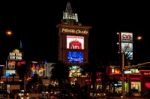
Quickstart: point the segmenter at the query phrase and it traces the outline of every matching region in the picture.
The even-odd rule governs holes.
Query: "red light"
[[[147,88],[150,88],[150,82],[146,82],[145,85]]]

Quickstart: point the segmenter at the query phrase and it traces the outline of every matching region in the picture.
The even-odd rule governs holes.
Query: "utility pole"
[[[121,98],[124,98],[125,96],[125,79],[124,70],[125,62],[124,64],[125,60],[125,55],[124,54],[126,53],[123,52],[121,53],[122,57],[122,94]]]
[[[125,88],[125,77],[124,73],[125,67],[125,59],[132,60],[133,60],[133,33],[129,32],[117,32],[118,38],[118,43],[117,43],[119,46],[119,52],[121,52],[121,67],[120,65],[122,72],[121,70],[122,74],[122,94],[121,98],[124,98],[125,96],[126,91]]]

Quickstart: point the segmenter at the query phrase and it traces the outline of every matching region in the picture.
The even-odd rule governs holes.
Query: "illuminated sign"
[[[10,77],[12,75],[16,74],[16,70],[6,70],[5,75],[6,77]]]
[[[133,60],[133,33],[126,32],[122,32],[120,33],[121,43],[120,41],[121,44],[120,49],[121,47],[121,51],[123,54],[124,52],[126,56],[129,60]]]
[[[88,31],[87,30],[75,29],[67,28],[63,28],[62,27],[61,32],[64,33],[76,34],[80,34],[87,35],[88,33]]]
[[[32,72],[32,77],[34,74],[38,74],[40,76],[44,76],[44,71],[46,70],[44,65],[38,65],[40,64],[35,65],[37,64],[32,64],[31,70]]]
[[[9,53],[9,59],[12,60],[22,60],[22,53],[17,49],[13,50],[15,51]]]
[[[67,38],[67,49],[84,49],[84,37],[82,36],[66,36]]]
[[[132,52],[133,50],[133,43],[121,43],[121,50],[124,52]]]
[[[81,68],[78,66],[72,66],[68,69],[70,69],[69,73],[69,77],[77,77],[81,76]]]
[[[123,32],[121,32],[121,42],[133,42],[133,33]]]
[[[116,68],[113,68],[112,70],[112,74],[121,74],[121,73],[120,69]]]
[[[75,63],[73,64],[79,63],[83,63],[83,53],[82,52],[74,51],[69,51],[68,54],[67,58],[68,56],[68,62],[71,63]]]
[[[16,65],[16,62],[12,60],[9,60],[7,63],[8,68],[10,69],[14,69]]]
[[[129,60],[133,60],[133,51],[131,52],[125,52],[125,54]]]
[[[26,61],[18,61],[17,63],[17,67],[18,66],[26,64]]]
[[[142,74],[146,75],[150,75],[150,72],[145,72]]]
[[[130,69],[130,70],[132,74],[137,73],[139,73],[139,70],[137,69]]]
[[[131,71],[127,70],[123,72],[125,73],[123,74],[131,74]]]

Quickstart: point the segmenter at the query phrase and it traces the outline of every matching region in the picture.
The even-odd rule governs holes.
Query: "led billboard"
[[[124,52],[129,52],[133,51],[133,43],[121,43],[121,50]]]
[[[133,43],[121,43],[121,51],[125,53],[126,57],[130,60],[134,59],[133,58]]]
[[[130,60],[133,60],[133,52],[125,52],[126,57]]]
[[[40,76],[44,76],[44,73],[46,69],[45,70],[45,66],[38,64],[32,64],[31,70],[32,72],[31,76],[35,76],[33,75],[36,74]]]
[[[67,41],[66,39],[67,43],[67,49],[84,49],[84,37],[82,36],[68,36],[70,35],[66,36]]]
[[[69,67],[69,77],[77,77],[81,76],[81,71],[82,69],[78,66],[73,66]]]
[[[76,64],[77,63],[78,64],[79,62],[79,64],[82,63],[83,63],[83,52],[75,51],[69,51],[67,55],[68,61],[70,63]]]
[[[6,77],[10,77],[11,75],[15,75],[16,74],[16,70],[6,70],[5,75]]]

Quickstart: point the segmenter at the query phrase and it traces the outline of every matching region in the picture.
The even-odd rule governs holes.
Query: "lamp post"
[[[7,30],[6,33],[7,36],[12,36],[13,34],[11,30]]]
[[[124,56],[125,53],[123,52],[121,53],[122,57],[122,65],[121,63],[122,67],[121,65],[122,73],[122,94],[121,98],[124,98],[125,96],[125,87],[124,84],[125,86],[124,79],[125,81],[124,68],[124,63],[125,59],[124,61],[125,56],[124,58],[125,54]]]
[[[125,88],[125,76],[124,72],[125,66],[125,59],[127,58],[129,60],[133,60],[133,33],[129,32],[117,32],[118,38],[118,43],[116,44],[120,45],[117,47],[119,47],[119,51],[121,54],[121,67],[120,65],[121,69],[121,75],[122,73],[121,77],[122,79],[121,78],[122,82],[122,94],[121,98],[124,98],[125,96],[126,91]]]

